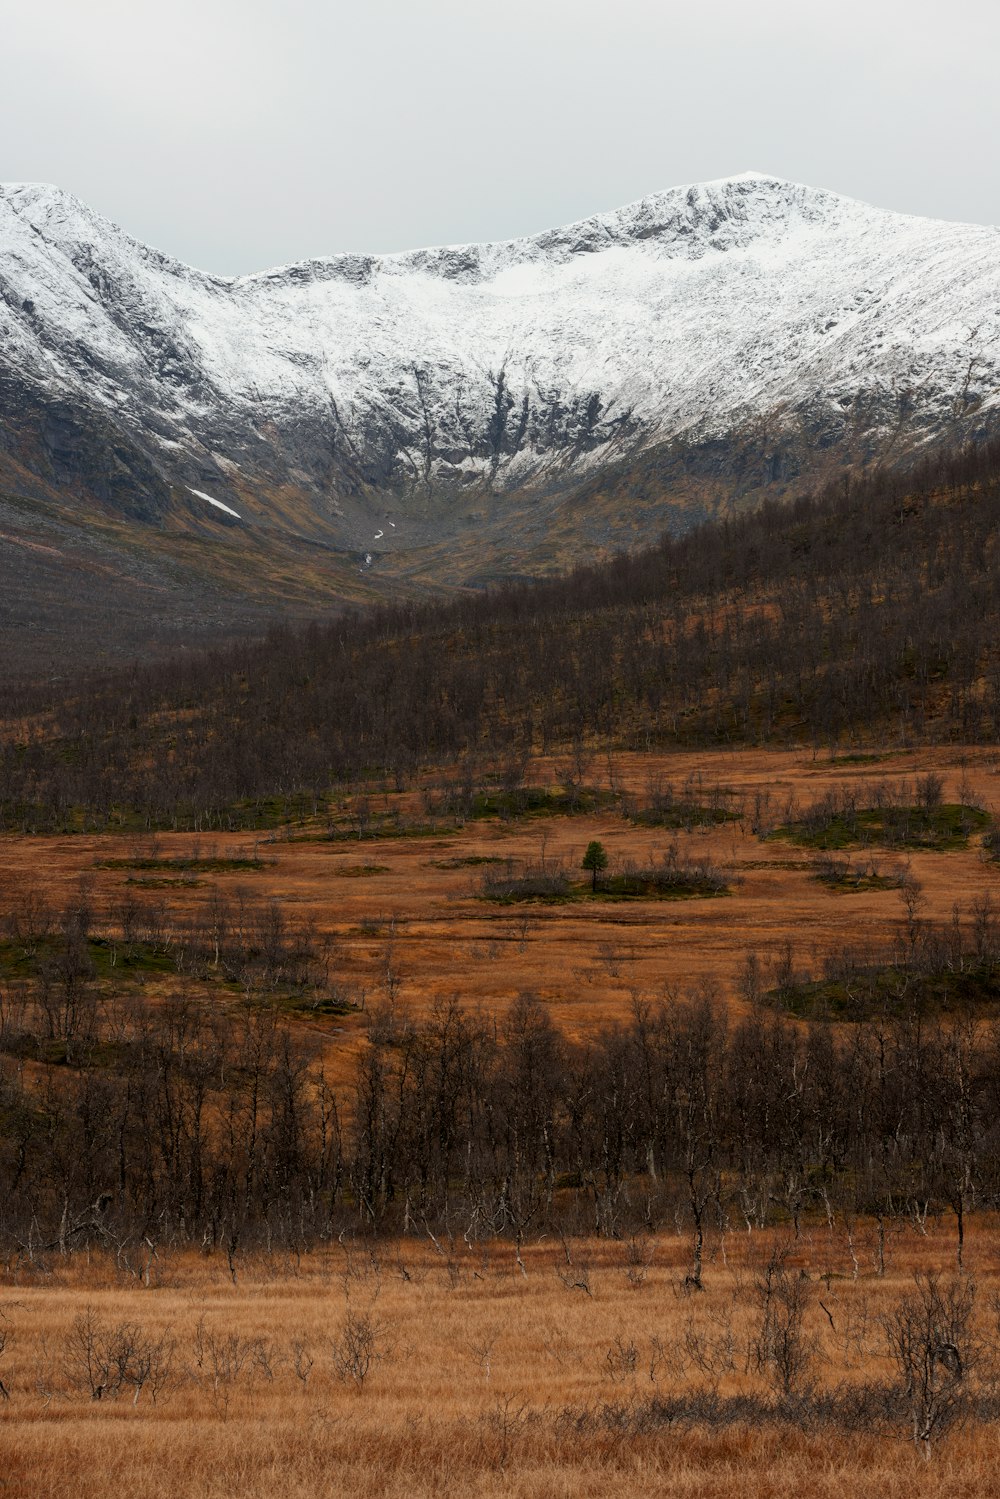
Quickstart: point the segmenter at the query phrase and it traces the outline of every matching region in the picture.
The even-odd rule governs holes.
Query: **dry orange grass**
[[[782,842],[761,842],[744,823],[688,832],[634,826],[614,813],[471,823],[453,835],[333,843],[281,835],[256,841],[266,869],[205,875],[201,886],[128,886],[128,870],[99,868],[98,861],[134,853],[135,841],[111,836],[0,840],[0,885],[15,890],[34,878],[55,898],[69,899],[82,876],[92,882],[97,907],[111,908],[127,890],[179,910],[209,899],[213,888],[280,897],[290,918],[311,917],[336,943],[333,971],[370,1003],[385,997],[387,964],[399,978],[398,1003],[410,1013],[425,1014],[442,996],[501,1013],[520,992],[530,989],[551,1006],[558,1025],[575,1037],[628,1013],[634,992],[653,995],[713,978],[733,1000],[740,963],[749,948],[766,957],[790,938],[803,964],[866,938],[880,939],[899,924],[902,913],[898,892],[886,889],[843,895],[810,878],[815,852]],[[830,789],[882,778],[892,783],[934,770],[944,776],[946,800],[969,794],[1000,809],[1000,761],[993,750],[948,748],[888,754],[876,764],[834,763],[803,751],[746,750],[665,755],[624,754],[613,757],[615,783],[641,796],[656,774],[679,790],[689,773],[731,789],[749,801],[759,792],[808,804]],[[532,859],[564,859],[575,868],[591,838],[601,839],[613,860],[647,861],[675,842],[682,856],[713,861],[734,881],[732,894],[718,899],[497,907],[476,898],[482,869],[455,862],[473,857]],[[965,851],[880,854],[886,874],[908,863],[923,887],[924,915],[945,920],[956,902],[965,909],[982,890],[1000,891],[1000,865],[985,862],[976,836]],[[254,838],[243,835],[160,835],[160,857],[189,854],[194,846],[224,854],[253,848]],[[342,1058],[346,1075],[350,1052],[364,1034],[363,1019],[317,1022],[336,1039],[331,1059]],[[568,767],[566,761],[546,760],[531,765],[525,778],[532,784],[554,784]],[[383,804],[421,817],[419,794],[385,795]],[[591,784],[608,784],[609,762],[596,754],[584,773]],[[366,865],[383,866],[384,873],[357,874]]]
[[[0,1494],[29,1499],[130,1495],[140,1499],[317,1499],[321,1496],[621,1496],[656,1494],[675,1496],[984,1495],[995,1493],[1000,1437],[992,1427],[967,1428],[943,1440],[928,1465],[905,1438],[860,1437],[772,1425],[723,1429],[655,1427],[640,1435],[567,1419],[566,1413],[630,1406],[713,1379],[722,1394],[764,1388],[758,1374],[746,1371],[746,1348],[757,1314],[747,1291],[754,1266],[777,1242],[769,1235],[731,1235],[716,1243],[702,1296],[683,1290],[687,1243],[671,1233],[644,1244],[630,1265],[628,1246],[601,1241],[573,1243],[571,1267],[560,1244],[542,1241],[526,1250],[523,1276],[508,1245],[433,1247],[426,1241],[334,1248],[300,1260],[248,1263],[234,1286],[222,1262],[189,1256],[157,1265],[148,1289],[101,1262],[68,1261],[1,1292],[6,1324],[16,1336],[0,1367],[11,1397],[0,1415]],[[793,1247],[793,1263],[809,1265],[811,1298],[805,1325],[820,1349],[820,1381],[887,1376],[877,1318],[906,1287],[913,1267],[949,1263],[954,1243],[944,1228],[894,1236],[886,1278],[873,1277],[871,1244],[816,1224]],[[177,1339],[172,1380],[157,1398],[95,1403],[65,1368],[65,1342],[74,1319],[87,1307],[108,1325],[127,1319]],[[380,1359],[360,1389],[336,1376],[330,1351],[349,1308],[377,1319]],[[233,1381],[214,1380],[206,1356],[198,1368],[199,1324],[203,1336],[263,1344],[268,1366],[249,1358]],[[981,1307],[995,1282],[996,1225],[980,1224],[972,1238],[969,1257],[981,1280]],[[316,1361],[305,1384],[293,1367],[297,1339]],[[614,1350],[636,1346],[635,1371],[623,1367]],[[691,1361],[694,1348],[719,1367],[707,1374]]]

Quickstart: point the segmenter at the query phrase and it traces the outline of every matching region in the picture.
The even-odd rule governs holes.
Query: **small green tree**
[[[608,865],[608,856],[604,847],[598,840],[592,840],[588,845],[583,858],[581,867],[592,872],[592,889],[596,891],[598,873],[606,869]]]

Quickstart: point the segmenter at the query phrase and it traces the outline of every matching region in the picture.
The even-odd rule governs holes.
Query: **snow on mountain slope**
[[[988,424],[1000,404],[1000,229],[907,217],[767,176],[746,175],[653,195],[626,208],[528,238],[379,257],[340,255],[232,279],[204,275],[140,244],[66,193],[39,184],[0,186],[0,423],[23,463],[92,488],[105,452],[118,456],[138,485],[152,472],[173,504],[201,485],[244,502],[234,508],[252,520],[350,532],[360,525],[351,497],[391,493],[405,514],[427,495],[446,510],[462,488],[532,491],[568,486],[610,461],[663,442],[715,443],[761,419],[825,447],[850,440],[875,454],[904,430],[911,443]],[[93,432],[82,481],[73,467]]]

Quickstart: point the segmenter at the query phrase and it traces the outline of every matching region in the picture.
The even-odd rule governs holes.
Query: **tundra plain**
[[[351,1232],[307,1252],[257,1248],[235,1256],[139,1243],[123,1255],[53,1244],[7,1253],[0,1298],[2,1492],[46,1499],[67,1494],[226,1495],[662,1495],[983,1494],[994,1492],[999,1428],[992,1419],[947,1423],[923,1446],[896,1422],[824,1418],[821,1394],[892,1380],[887,1330],[918,1272],[947,1278],[956,1266],[954,1223],[946,1212],[875,1223],[812,1209],[794,1224],[777,1211],[768,1227],[718,1220],[707,1231],[702,1289],[690,1285],[691,1225],[668,1215],[615,1239],[529,1229],[522,1244],[414,1223],[403,1236]],[[745,1009],[748,953],[767,971],[818,970],[831,955],[888,943],[912,922],[965,924],[1000,879],[987,838],[1000,787],[1000,756],[988,748],[883,748],[839,757],[799,750],[587,755],[530,762],[522,784],[545,792],[538,809],[450,818],[441,812],[440,778],[399,794],[387,786],[353,788],[315,817],[255,835],[131,832],[0,838],[0,892],[6,917],[33,891],[57,909],[85,896],[98,933],[112,930],[124,905],[157,906],[168,920],[205,923],[213,900],[275,902],[290,925],[309,925],[324,951],[333,1011],[286,1005],[280,1023],[309,1034],[334,1082],[346,1085],[375,1016],[427,1017],[449,1000],[499,1021],[525,992],[544,1003],[562,1034],[579,1043],[630,1016],[637,1006],[711,988],[736,1017]],[[825,797],[909,801],[931,782],[938,804],[972,809],[966,830],[943,846],[815,847],[782,831]],[[1000,1301],[996,1222],[987,1213],[969,1216],[962,1269],[978,1288],[965,1330],[976,1347],[979,1408],[994,1399]],[[608,872],[670,860],[722,874],[719,892],[669,899],[588,899],[581,855],[595,838],[609,854]],[[573,899],[486,899],[490,871],[563,869]],[[769,1322],[772,1279],[803,1354],[779,1391]],[[114,1381],[113,1344],[120,1335],[144,1351],[137,1377]],[[177,977],[168,970],[141,975],[144,1002],[169,1005]],[[237,1007],[246,1000],[233,985],[206,993],[205,1004]],[[671,815],[643,821],[651,804]]]

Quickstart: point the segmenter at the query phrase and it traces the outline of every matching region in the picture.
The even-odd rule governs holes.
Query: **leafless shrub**
[[[809,1282],[788,1268],[785,1250],[776,1250],[755,1278],[750,1293],[759,1313],[759,1323],[752,1350],[755,1367],[786,1400],[803,1386],[816,1351],[803,1328],[805,1314],[811,1300]]]
[[[254,1340],[251,1358],[253,1369],[269,1382],[273,1382],[275,1374],[285,1361],[284,1357],[277,1345],[264,1337]]]
[[[603,942],[598,945],[598,959],[608,977],[616,978],[621,976],[622,954],[619,945],[613,942]]]
[[[537,1423],[540,1418],[523,1403],[519,1403],[512,1394],[499,1400],[492,1409],[480,1418],[488,1438],[488,1450],[494,1467],[501,1472],[506,1470],[512,1456],[528,1428]]]
[[[135,1406],[144,1390],[148,1388],[153,1403],[171,1378],[175,1343],[166,1331],[157,1338],[147,1333],[141,1325],[127,1322],[108,1327],[101,1322],[91,1307],[75,1319],[64,1345],[65,1371],[71,1385],[87,1393],[92,1400],[115,1399],[131,1390]]]
[[[818,854],[814,862],[816,877],[822,881],[839,884],[847,880],[851,867],[851,862],[849,858],[837,855],[831,852],[825,851]]]
[[[626,1338],[618,1334],[604,1356],[609,1376],[613,1382],[620,1382],[634,1379],[638,1368],[639,1356],[639,1348],[633,1337]]]
[[[560,1367],[579,1364],[582,1357],[578,1348],[567,1336],[561,1328],[551,1326],[544,1329],[543,1348],[546,1354]]]
[[[655,1244],[642,1235],[631,1235],[626,1242],[624,1253],[624,1269],[627,1282],[634,1289],[639,1289],[645,1285],[655,1252]]]
[[[467,1345],[470,1355],[479,1367],[487,1381],[491,1379],[493,1354],[497,1339],[495,1333],[489,1334],[485,1333],[476,1340],[471,1340]]]
[[[233,1333],[218,1335],[208,1330],[202,1317],[195,1328],[194,1355],[191,1373],[196,1382],[207,1390],[217,1414],[226,1419],[231,1398],[236,1385],[246,1368],[251,1367],[255,1348],[254,1341]]]
[[[584,1259],[573,1260],[568,1241],[564,1238],[563,1243],[565,1267],[556,1266],[556,1274],[566,1289],[580,1291],[592,1298],[591,1277],[591,1267],[589,1261]]]
[[[917,804],[927,811],[932,812],[936,810],[941,806],[943,798],[944,784],[943,778],[935,772],[929,772],[922,777],[916,778],[915,791]]]
[[[372,1310],[359,1312],[348,1306],[340,1331],[331,1346],[331,1357],[335,1376],[344,1383],[353,1383],[359,1393],[376,1367],[385,1360],[389,1352],[382,1325],[373,1315]]]
[[[915,1289],[881,1320],[889,1353],[895,1364],[909,1412],[914,1441],[929,1460],[933,1442],[964,1415],[968,1397],[968,1378],[975,1363],[976,1349],[971,1332],[976,1293],[974,1281],[957,1277],[944,1285],[937,1273],[915,1274]]]
[[[569,889],[569,876],[564,866],[553,864],[535,864],[530,861],[523,864],[520,872],[515,872],[514,862],[508,859],[503,866],[484,871],[478,893],[483,899],[500,903],[508,903],[524,900],[564,897]]]
[[[309,1346],[303,1337],[295,1337],[291,1343],[291,1359],[293,1371],[302,1386],[304,1392],[307,1388],[309,1379],[315,1363],[314,1357]]]
[[[722,1311],[696,1317],[689,1313],[686,1319],[683,1333],[673,1360],[683,1373],[684,1367],[693,1367],[707,1380],[710,1388],[715,1390],[725,1376],[736,1371],[737,1344],[731,1317]]]
[[[0,1359],[2,1359],[13,1342],[13,1331],[7,1307],[0,1303]],[[0,1376],[0,1398],[7,1402],[10,1397],[8,1388]]]
[[[668,1369],[672,1361],[665,1343],[657,1334],[650,1339],[650,1350],[648,1364],[648,1376],[651,1383],[657,1384],[661,1371]]]

